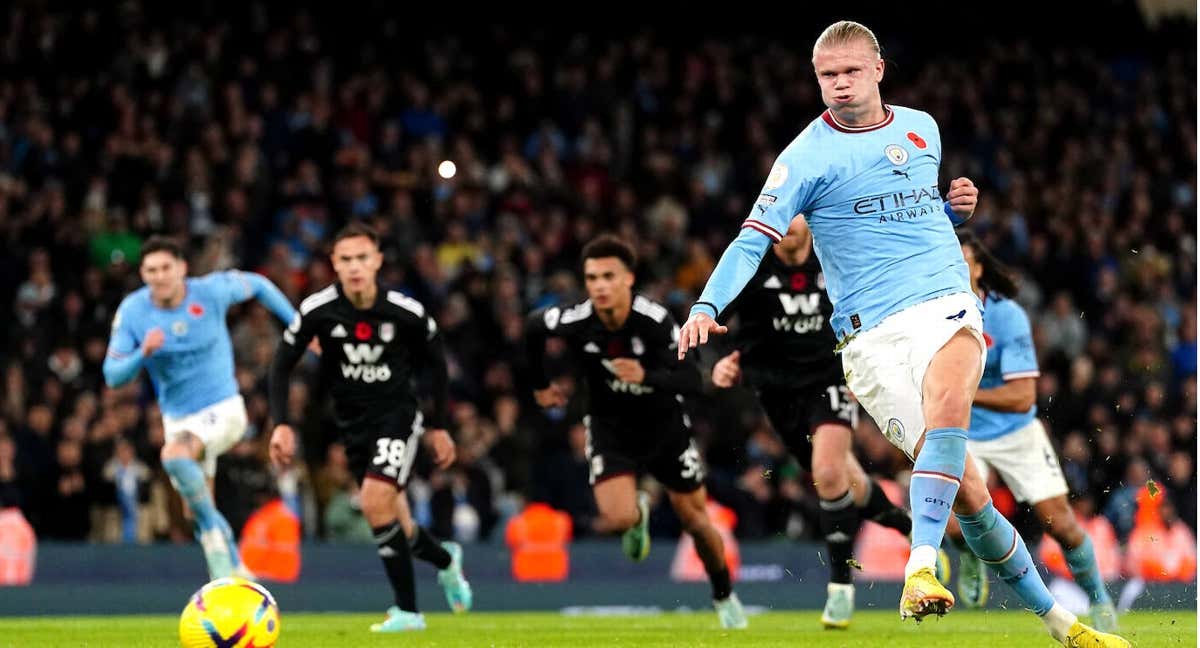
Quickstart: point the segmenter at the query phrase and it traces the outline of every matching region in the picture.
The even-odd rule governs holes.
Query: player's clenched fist
[[[425,433],[427,447],[431,450],[433,460],[437,468],[444,470],[452,465],[456,458],[456,446],[454,440],[445,429],[435,429]]]
[[[690,349],[695,348],[707,343],[710,334],[725,334],[728,330],[727,326],[720,325],[710,316],[705,313],[698,312],[690,316],[680,331],[680,338],[678,348],[678,359],[683,360]]]
[[[977,205],[979,192],[971,180],[965,177],[960,177],[951,181],[949,194],[948,192],[946,199],[955,215],[964,221],[971,217]]]
[[[295,453],[296,445],[294,431],[290,425],[282,424],[274,428],[270,442],[269,451],[271,461],[277,468],[284,468],[290,465]]]
[[[156,327],[150,330],[147,334],[142,346],[142,353],[144,357],[148,357],[155,353],[158,349],[162,347],[165,342],[165,335],[161,328]]]
[[[736,350],[720,359],[714,366],[712,374],[712,380],[714,385],[720,388],[730,388],[741,380],[740,355],[740,351]]]

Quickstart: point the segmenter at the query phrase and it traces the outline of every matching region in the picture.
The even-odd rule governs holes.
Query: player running
[[[698,393],[701,383],[699,372],[691,363],[679,363],[672,357],[680,331],[665,307],[633,292],[635,257],[632,247],[612,235],[603,235],[586,244],[582,253],[588,300],[567,308],[551,307],[533,312],[527,320],[525,338],[527,360],[538,404],[547,408],[566,405],[566,393],[546,377],[543,362],[547,337],[563,338],[585,377],[590,397],[589,414],[585,419],[590,479],[599,512],[595,530],[604,533],[623,533],[623,550],[632,560],[641,561],[649,554],[649,496],[636,490],[638,473],[650,472],[664,487],[685,531],[691,536],[711,582],[714,605],[722,628],[741,629],[748,625],[742,606],[733,590],[722,539],[707,515],[703,460],[691,436],[689,419],[683,408],[684,396]]]
[[[810,124],[780,155],[741,231],[723,255],[683,329],[678,354],[681,360],[688,350],[727,330],[714,321],[754,274],[770,241],[779,242],[794,216],[802,213],[810,226],[834,307],[832,325],[838,338],[848,386],[893,445],[915,460],[909,494],[914,516],[912,546],[900,608],[901,619],[946,613],[954,604],[954,597],[934,576],[937,553],[952,506],[971,551],[989,564],[1042,620],[1053,638],[1068,646],[1129,646],[1127,640],[1087,627],[1052,598],[1015,527],[997,513],[977,469],[967,459],[966,445],[971,405],[986,360],[980,302],[971,291],[968,272],[952,226],[972,216],[979,192],[967,178],[954,179],[944,201],[937,182],[943,147],[936,122],[927,113],[882,103],[879,88],[885,67],[875,35],[861,24],[843,20],[828,27],[814,44],[813,65],[827,110]]]
[[[711,377],[717,388],[728,388],[742,381],[753,388],[774,429],[799,464],[810,473],[818,494],[820,529],[828,550],[830,575],[821,622],[826,628],[847,629],[855,608],[851,566],[854,543],[863,519],[872,520],[908,536],[912,526],[910,515],[890,501],[881,487],[868,477],[853,455],[853,431],[858,419],[858,406],[847,391],[840,358],[834,352],[836,340],[828,322],[833,309],[825,289],[825,279],[812,248],[812,235],[802,217],[794,218],[782,240],[767,253],[743,292],[721,313],[724,321],[739,313],[740,329],[733,351],[715,363]],[[949,559],[943,552],[937,563],[948,579]]]
[[[1047,532],[1062,546],[1068,566],[1075,580],[1090,596],[1092,621],[1100,631],[1112,632],[1117,629],[1117,613],[1101,576],[1091,539],[1078,523],[1067,500],[1068,489],[1056,455],[1042,422],[1036,416],[1036,379],[1040,375],[1028,316],[1013,299],[1018,290],[1008,269],[972,234],[963,231],[959,236],[973,291],[984,302],[983,336],[989,350],[979,390],[975,393],[967,448],[985,482],[990,469],[996,470],[1018,501],[1030,504]],[[988,595],[988,579],[981,560],[967,550],[960,553],[959,595],[969,607],[983,607]],[[952,523],[948,531],[957,543],[962,543],[961,533]]]
[[[417,610],[412,556],[433,564],[450,606],[456,613],[469,610],[473,594],[461,571],[462,548],[454,542],[438,543],[428,531],[415,525],[404,492],[420,443],[425,441],[438,468],[447,469],[456,458],[455,443],[446,429],[448,380],[442,339],[434,320],[417,301],[375,282],[382,263],[377,234],[364,224],[350,224],[335,236],[331,259],[338,281],[301,301],[300,312],[284,334],[273,361],[270,380],[271,414],[276,423],[269,450],[274,463],[283,467],[291,463],[296,449],[295,433],[288,419],[289,374],[313,338],[318,338],[322,350],[320,370],[334,402],[334,419],[347,454],[349,466],[361,486],[361,508],[373,531],[382,563],[394,593],[395,605],[387,611],[387,619],[370,627],[375,632],[396,632],[425,629],[425,617]],[[417,368],[426,369],[432,384],[433,407],[426,424],[411,383]]]
[[[124,298],[115,315],[103,371],[107,385],[115,388],[133,381],[144,366],[152,381],[162,414],[165,442],[160,454],[164,469],[192,513],[196,536],[202,546],[211,580],[234,575],[253,579],[253,575],[242,565],[232,529],[214,504],[211,491],[218,456],[242,439],[247,423],[247,414],[235,377],[233,351],[225,317],[230,306],[255,298],[286,325],[296,314],[285,296],[270,281],[259,275],[237,271],[215,272],[199,278],[187,278],[187,263],[181,246],[171,239],[153,235],[141,247],[140,275],[146,285]]]

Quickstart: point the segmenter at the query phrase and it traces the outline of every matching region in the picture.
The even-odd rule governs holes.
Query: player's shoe
[[[947,613],[954,605],[954,597],[952,593],[938,582],[933,569],[927,567],[918,570],[906,579],[900,603],[900,613],[901,619],[913,618],[919,622],[927,615],[934,614],[941,616]]]
[[[640,490],[637,495],[637,506],[640,513],[640,519],[638,523],[626,531],[622,537],[622,547],[624,552],[628,557],[636,562],[640,562],[648,556],[650,549],[650,536],[648,530],[650,507],[650,496],[646,493]]]
[[[1131,648],[1132,644],[1122,637],[1112,634],[1101,632],[1080,622],[1076,621],[1069,630],[1063,644],[1068,648]]]
[[[423,614],[405,611],[393,606],[387,610],[388,617],[384,622],[373,624],[370,628],[371,632],[389,633],[426,630],[426,623]]]
[[[937,553],[937,559],[935,565],[935,574],[939,582],[946,587],[950,587],[952,576],[951,561],[948,552],[943,548],[939,547]]]
[[[730,596],[722,600],[714,600],[714,607],[718,615],[721,627],[724,629],[744,629],[748,627],[748,622],[742,605],[735,592],[731,593]]]
[[[827,600],[821,618],[822,625],[827,629],[845,629],[849,627],[854,608],[854,584],[827,583]]]
[[[1112,602],[1098,604],[1092,605],[1090,609],[1091,620],[1093,625],[1096,630],[1107,633],[1115,633],[1118,629],[1117,612]]]
[[[985,607],[989,594],[989,583],[986,565],[979,558],[969,551],[962,551],[959,555],[959,566],[957,588],[959,598],[967,608],[974,609]]]
[[[472,607],[473,595],[470,585],[463,575],[462,570],[462,548],[457,542],[443,542],[442,546],[450,555],[452,560],[450,566],[438,572],[438,580],[444,590],[447,601],[453,613],[461,613],[469,611]]]

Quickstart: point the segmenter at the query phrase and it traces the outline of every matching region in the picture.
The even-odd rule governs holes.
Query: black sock
[[[408,542],[398,521],[372,529],[380,557],[394,592],[396,606],[402,610],[415,613],[417,610],[413,567]]]
[[[410,543],[412,556],[416,558],[432,564],[440,570],[448,568],[452,561],[450,554],[434,538],[427,530],[418,526]]]
[[[718,601],[726,599],[732,594],[732,588],[730,572],[727,567],[713,573],[709,573],[709,577],[712,588],[712,597],[714,601]]]
[[[871,479],[867,481],[870,489],[867,501],[860,509],[860,514],[862,518],[871,520],[886,527],[894,529],[906,537],[911,533],[912,525],[911,517],[908,512],[894,504],[875,480]]]
[[[830,555],[830,581],[834,583],[847,584],[852,582],[850,562],[852,558],[853,546],[861,521],[859,510],[855,505],[852,491],[848,491],[842,496],[833,500],[820,500],[820,527]]]

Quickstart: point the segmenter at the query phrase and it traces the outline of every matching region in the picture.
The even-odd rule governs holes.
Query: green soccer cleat
[[[443,542],[442,546],[450,555],[452,560],[450,566],[438,572],[438,580],[444,590],[447,601],[453,613],[464,613],[471,609],[473,601],[473,595],[470,585],[462,573],[462,548],[457,542]]]
[[[419,613],[404,611],[393,605],[387,612],[388,618],[381,623],[373,624],[370,628],[371,632],[386,633],[391,633],[426,630],[425,617]]]
[[[1118,629],[1117,612],[1112,602],[1093,604],[1090,609],[1092,624],[1096,630],[1105,633],[1115,633]]]
[[[970,551],[962,551],[959,555],[959,567],[957,589],[960,601],[969,609],[978,609],[985,606],[989,595],[989,583],[986,565]]]
[[[843,630],[849,627],[854,608],[854,584],[829,583],[827,587],[827,600],[821,618],[822,625],[827,629],[836,629]]]
[[[714,601],[714,607],[718,615],[721,627],[724,629],[744,629],[748,627],[748,622],[742,605],[735,592],[725,599]]]
[[[622,547],[625,554],[635,562],[640,562],[648,556],[650,549],[650,536],[648,532],[650,505],[650,496],[646,493],[640,490],[637,495],[637,504],[640,515],[639,522],[626,531],[622,537]]]

